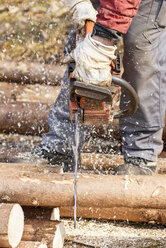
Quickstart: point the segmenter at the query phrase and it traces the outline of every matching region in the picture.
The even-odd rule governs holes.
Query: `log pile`
[[[0,81],[0,132],[4,132],[8,133],[12,132],[21,134],[25,134],[40,135],[44,133],[48,132],[48,116],[49,112],[55,101],[60,91],[60,82],[63,76],[64,70],[65,72],[65,67],[60,65],[56,65],[28,64],[19,63],[5,62],[0,62]],[[117,120],[114,120],[111,128],[117,131],[118,129],[118,124]],[[163,139],[166,140],[166,126],[163,133]],[[99,135],[103,135],[101,131],[99,131]],[[2,82],[5,80],[6,82]]]
[[[39,247],[42,248],[62,248],[64,243],[65,232],[64,228],[63,223],[59,222],[60,221],[47,220],[27,219],[26,217],[24,221],[24,214],[22,209],[19,204],[9,204],[1,203],[0,206],[0,247],[9,247],[16,248],[14,247],[23,248]]]
[[[7,133],[12,132],[22,134],[27,134],[40,135],[44,133],[48,132],[48,116],[49,112],[55,101],[60,91],[60,86],[55,86],[57,87],[52,86],[36,85],[21,85],[9,83],[1,82],[0,85],[0,132],[5,132]]]

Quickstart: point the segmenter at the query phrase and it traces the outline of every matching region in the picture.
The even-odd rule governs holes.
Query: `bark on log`
[[[108,176],[100,175],[78,175],[77,190],[77,202],[80,207],[97,207],[105,208],[120,207],[143,208],[166,209],[166,183],[164,175],[150,176],[116,176],[106,175]],[[13,174],[7,175],[3,172],[1,172],[0,189],[0,202],[17,202],[24,206],[41,206],[50,207],[69,206],[73,206],[74,192],[74,177],[70,174],[64,174],[62,175],[53,173],[49,174],[34,173],[26,176],[22,176]]]
[[[46,207],[48,208],[38,207],[30,207],[25,206],[21,207],[23,208],[25,219],[30,219],[45,220],[50,220],[51,218],[51,216],[53,208],[50,208]]]
[[[18,204],[0,204],[0,247],[17,247],[17,246],[21,240],[21,238],[23,233],[24,223],[24,215],[21,206]]]
[[[58,207],[56,208],[50,208],[34,207],[23,207],[24,214],[25,218],[30,219],[48,220],[59,221],[60,221],[60,212]]]
[[[47,248],[47,245],[42,242],[37,242],[33,241],[35,242],[31,241],[21,241],[19,245],[18,244],[17,248]]]
[[[50,103],[54,103],[60,91],[61,86],[56,86],[42,85],[38,84],[32,85],[28,84],[24,85],[13,83],[0,82],[0,102],[6,103],[8,102],[10,103],[14,101],[21,102],[31,102]]]
[[[166,209],[137,208],[113,207],[115,208],[97,208],[89,207],[91,208],[83,207],[78,207],[77,210],[77,217],[80,218],[100,219],[105,220],[120,220],[124,221],[141,222],[153,222],[157,223],[164,224],[166,223]],[[73,213],[74,213],[73,207],[61,207],[60,210],[60,216],[63,217],[73,217]]]
[[[64,226],[62,222],[54,221],[40,220],[32,219],[28,219],[30,220],[25,220],[25,224],[24,229],[22,240],[25,241],[37,241],[41,242],[41,241],[49,247],[52,248],[62,248],[64,243],[65,233],[65,231]]]
[[[57,85],[61,80],[63,76],[66,66],[58,65],[53,65],[34,63],[13,62],[4,61],[0,61],[0,81],[14,82],[17,83],[37,83],[42,84]]]
[[[5,103],[0,103],[0,132],[7,132],[5,133],[13,132],[21,134],[31,134],[40,135],[43,133],[48,132],[48,115],[50,110],[53,105],[51,104],[36,103],[24,102],[21,103],[17,102],[13,102],[15,103],[11,103],[3,104]]]
[[[124,221],[141,222],[153,222],[157,223],[164,224],[166,223],[166,209],[136,208],[115,207],[111,208],[100,208],[88,207],[90,208],[84,207],[77,207],[77,217],[80,218],[96,219],[109,220],[120,220]],[[25,218],[30,218],[35,219],[33,218],[41,219],[50,220],[51,216],[51,209],[47,208],[37,207],[38,208],[32,207],[23,207]],[[59,209],[61,218],[66,217],[70,218],[72,217],[73,219],[73,214],[74,212],[73,207],[60,207]]]

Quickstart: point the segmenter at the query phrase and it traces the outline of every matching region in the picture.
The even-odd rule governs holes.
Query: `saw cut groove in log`
[[[136,222],[153,222],[157,223],[164,224],[166,223],[166,209],[137,208],[113,207],[115,208],[97,208],[89,207],[91,208],[82,207],[78,207],[77,210],[77,217],[80,218],[100,219],[105,220],[118,220]],[[60,216],[63,217],[73,217],[73,211],[74,213],[73,207],[61,207],[60,210]]]
[[[65,231],[63,223],[56,221],[38,220],[32,219],[28,219],[30,220],[25,220],[24,232],[23,233],[22,241],[36,241],[41,242],[41,241],[49,247],[52,248],[63,248],[64,241],[65,235]]]
[[[18,204],[2,204],[4,203],[0,204],[0,247],[17,247],[17,246],[21,240],[23,232],[24,224],[24,215],[21,206]]]
[[[57,85],[61,80],[63,76],[66,66],[58,65],[41,64],[37,63],[30,63],[16,62],[0,61],[0,81],[14,82],[17,83],[37,83],[42,84]]]

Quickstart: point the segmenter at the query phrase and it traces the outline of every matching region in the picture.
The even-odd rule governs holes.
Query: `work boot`
[[[44,149],[42,146],[37,146],[33,152],[33,157],[37,159],[35,160],[46,160],[48,165],[53,167],[55,166],[59,166],[59,164],[62,168],[63,172],[67,172],[75,170],[74,169],[74,164],[73,157],[71,156],[66,155],[59,153],[56,151],[52,151]]]
[[[126,159],[124,164],[118,166],[115,170],[114,175],[155,175],[157,172],[157,162],[148,161],[148,160],[142,158],[132,157]]]

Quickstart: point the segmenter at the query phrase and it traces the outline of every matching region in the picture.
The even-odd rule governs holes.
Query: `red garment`
[[[136,14],[138,10],[139,5],[141,1],[142,0],[100,0],[100,6],[98,10],[97,21],[99,23],[108,28],[116,30],[122,33],[126,33],[131,23],[132,19]]]

